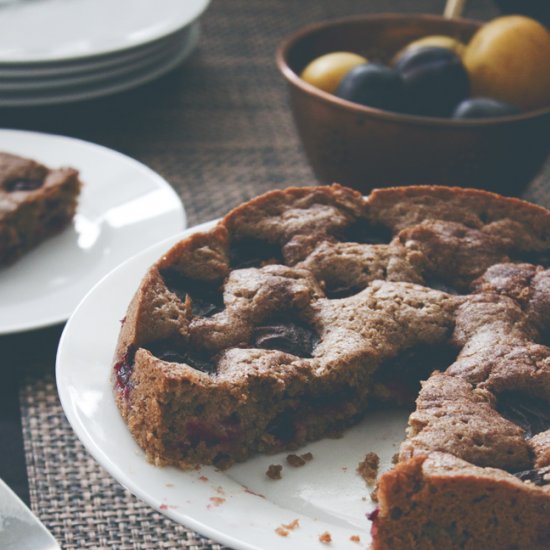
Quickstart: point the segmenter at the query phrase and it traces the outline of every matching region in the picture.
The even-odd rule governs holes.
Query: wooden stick
[[[459,17],[461,16],[465,6],[465,0],[447,0],[445,7],[444,13],[444,17],[449,18]]]

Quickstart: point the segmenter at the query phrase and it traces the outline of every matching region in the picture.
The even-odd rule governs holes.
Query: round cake
[[[131,433],[153,463],[188,468],[207,463],[223,468],[258,453],[287,450],[338,432],[358,421],[369,408],[407,404],[414,408],[396,466],[379,479],[379,509],[371,516],[374,550],[514,549],[550,549],[550,349],[545,345],[550,327],[550,213],[532,204],[477,190],[427,186],[378,189],[366,198],[350,189],[334,184],[329,187],[292,188],[268,193],[233,210],[211,230],[182,239],[149,269],[131,303],[121,328],[113,371],[115,399]]]

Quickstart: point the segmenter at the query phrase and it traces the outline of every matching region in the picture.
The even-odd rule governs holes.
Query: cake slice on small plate
[[[7,265],[49,237],[61,231],[70,223],[74,216],[81,187],[78,171],[72,168],[51,169],[33,160],[6,153],[0,151],[0,266]]]

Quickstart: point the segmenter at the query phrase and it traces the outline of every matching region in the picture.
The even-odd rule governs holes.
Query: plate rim
[[[128,43],[118,47],[114,46],[100,48],[92,53],[84,53],[68,55],[54,54],[38,58],[31,58],[25,57],[9,59],[4,59],[0,58],[0,66],[9,67],[23,66],[27,68],[39,67],[43,64],[48,63],[58,63],[62,64],[66,62],[71,63],[80,61],[96,59],[106,56],[124,53],[143,46],[153,43],[181,30],[186,27],[195,23],[204,13],[210,4],[212,0],[193,0],[196,4],[194,10],[185,18],[181,19],[175,23],[173,21],[162,30],[158,29],[147,38],[149,39],[135,43]]]
[[[129,53],[127,55],[108,58],[102,61],[76,65],[61,69],[50,69],[42,67],[32,72],[17,71],[10,69],[6,72],[0,65],[0,78],[7,83],[24,83],[40,81],[68,80],[92,74],[111,71],[122,68],[127,64],[137,64],[168,50],[176,44],[188,39],[191,31],[198,22],[190,25],[147,48],[143,48]]]
[[[31,136],[41,139],[55,139],[65,142],[75,143],[80,146],[96,149],[115,158],[122,158],[123,162],[128,162],[133,165],[139,170],[147,174],[158,184],[160,188],[173,195],[180,214],[183,231],[187,230],[188,219],[185,207],[181,199],[174,189],[165,178],[144,163],[130,156],[103,145],[82,139],[58,134],[51,134],[46,132],[23,130],[11,128],[0,128],[0,138],[5,134],[17,135],[22,137]],[[88,293],[87,291],[79,302],[68,311],[47,316],[37,322],[32,322],[12,324],[7,327],[0,326],[0,336],[27,332],[52,326],[67,321]],[[130,256],[120,263],[124,263],[143,251]],[[110,270],[99,279],[101,280],[114,270]],[[95,288],[95,282],[91,288]],[[150,246],[155,246],[155,243]]]

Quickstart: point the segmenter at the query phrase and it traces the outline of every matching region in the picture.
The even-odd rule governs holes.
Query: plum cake
[[[81,185],[77,171],[71,168],[51,169],[33,160],[0,152],[0,266],[9,264],[42,241],[64,229],[71,221],[75,213]]]
[[[287,450],[340,431],[358,421],[369,408],[408,404],[413,410],[396,466],[379,478],[378,509],[371,515],[374,550],[550,549],[550,350],[546,345],[550,327],[550,213],[535,205],[483,191],[432,186],[377,189],[368,197],[336,184],[328,187],[293,188],[267,193],[233,210],[208,232],[195,233],[176,244],[149,269],[132,300],[120,332],[113,369],[114,396],[131,433],[152,463],[186,468],[208,463],[223,468],[258,453]]]

